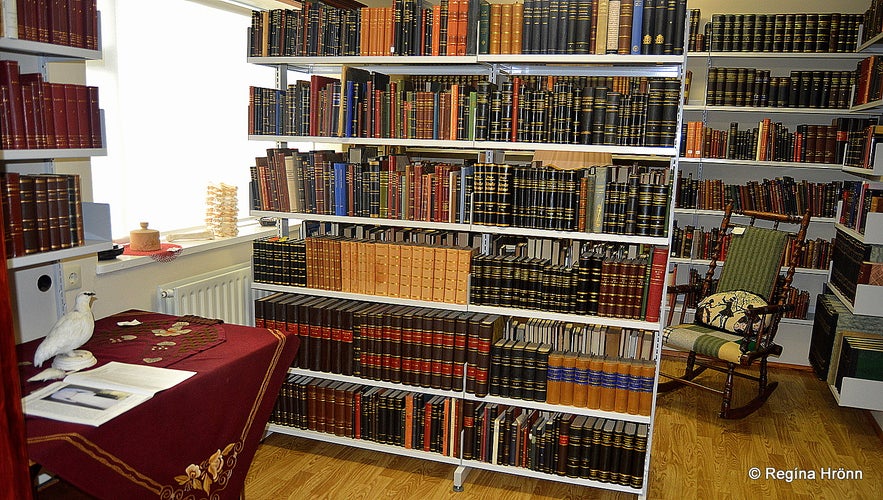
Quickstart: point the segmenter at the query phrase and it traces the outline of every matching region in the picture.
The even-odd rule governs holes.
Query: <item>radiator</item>
[[[251,286],[252,271],[250,262],[240,264],[158,286],[157,291],[157,311],[175,315],[192,314],[209,318],[221,319],[228,323],[254,326],[254,310]]]

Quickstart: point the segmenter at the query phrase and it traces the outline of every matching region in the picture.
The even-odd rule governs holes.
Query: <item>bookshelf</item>
[[[17,145],[4,143],[0,153],[0,174],[26,176],[54,176],[60,171],[55,160],[78,160],[106,154],[106,137],[102,110],[98,106],[96,91],[93,96],[93,105],[89,106],[89,89],[84,85],[57,83],[50,80],[50,64],[58,62],[62,63],[102,59],[102,55],[97,12],[94,2],[83,2],[82,33],[55,31],[52,40],[36,37],[15,16],[16,1],[3,4],[3,31],[0,37],[0,60],[7,61],[5,68],[17,75],[29,74],[32,83],[20,82],[18,90],[24,101],[33,107],[40,139],[33,139],[30,127],[21,132],[30,138]],[[34,337],[35,332],[44,331],[66,310],[62,261],[91,255],[112,248],[109,205],[81,200],[72,187],[65,187],[63,196],[76,196],[77,213],[78,223],[71,217],[71,228],[82,227],[79,235],[71,235],[74,241],[62,241],[36,251],[29,245],[27,252],[7,250],[7,268],[17,284],[14,302],[18,310],[16,316],[19,341]],[[50,94],[60,87],[80,93],[73,101],[67,99],[70,95],[62,96],[65,112],[76,111],[89,118],[82,122],[76,120],[65,123],[68,139],[61,140],[61,123],[48,124],[48,120],[60,115],[48,113]],[[37,96],[46,91],[46,104],[41,105],[29,95]],[[69,2],[55,2],[52,9],[66,10]],[[35,298],[32,280],[37,280],[36,288],[48,291]],[[5,119],[14,114],[4,107],[4,126],[13,126]],[[8,137],[18,136],[19,132],[4,128],[3,134]],[[36,222],[35,228],[40,231],[49,222]],[[58,141],[50,142],[50,134],[58,134]],[[75,204],[72,200],[69,209],[74,210]],[[45,314],[54,309],[57,314]],[[29,85],[32,90],[22,90]]]
[[[337,360],[336,349],[358,349],[359,356],[349,357],[345,355],[341,366],[321,370],[313,369],[324,362],[309,360],[297,363],[290,371],[289,381],[298,388],[291,388],[290,400],[280,398],[279,406],[296,406],[296,418],[302,419],[298,425],[271,424],[268,430],[308,438],[341,443],[347,445],[453,464],[457,466],[454,476],[454,490],[462,490],[469,469],[476,468],[511,474],[559,481],[646,496],[655,404],[656,373],[659,362],[661,322],[645,314],[654,310],[651,306],[632,317],[619,314],[587,314],[582,311],[554,311],[549,307],[523,308],[478,302],[476,256],[502,256],[499,246],[510,240],[540,247],[544,241],[563,241],[560,255],[569,255],[561,260],[562,267],[575,265],[583,251],[593,245],[605,249],[620,248],[625,252],[649,252],[654,248],[664,248],[662,261],[667,261],[667,248],[670,243],[672,198],[669,191],[665,198],[661,236],[616,234],[610,231],[586,230],[535,229],[506,223],[501,225],[480,224],[475,221],[479,213],[475,198],[469,198],[470,208],[466,209],[462,201],[456,202],[459,219],[437,221],[415,220],[407,215],[400,217],[356,215],[358,208],[342,215],[322,211],[270,210],[253,206],[252,215],[274,217],[284,221],[280,226],[280,235],[290,241],[313,236],[317,230],[331,241],[346,241],[354,231],[357,239],[367,239],[369,234],[397,234],[411,230],[416,238],[429,238],[434,249],[443,243],[431,239],[441,234],[440,238],[460,238],[444,245],[471,246],[473,255],[468,286],[469,300],[462,304],[445,301],[418,299],[375,293],[358,293],[332,285],[313,284],[309,286],[278,284],[256,279],[253,287],[257,296],[256,311],[264,311],[263,321],[275,321],[278,328],[283,307],[287,327],[291,327],[291,318],[296,316],[298,332],[307,323],[309,332],[315,332],[322,321],[307,314],[329,314],[329,318],[345,332],[334,334],[336,326],[331,328],[330,338],[323,340],[308,340],[310,356],[315,354],[314,349],[331,349],[333,359]],[[539,54],[486,54],[443,56],[347,56],[331,55],[320,57],[284,56],[256,56],[250,50],[249,63],[271,66],[277,70],[277,92],[292,89],[292,73],[301,72],[308,76],[339,77],[344,72],[354,68],[371,74],[382,73],[392,79],[411,76],[422,77],[429,75],[462,77],[473,76],[501,87],[506,83],[518,81],[529,82],[549,82],[550,92],[554,81],[575,81],[579,78],[616,78],[631,82],[669,79],[680,96],[686,59],[683,55],[601,54],[597,55]],[[291,143],[304,144],[314,149],[336,147],[351,150],[367,147],[377,147],[382,157],[413,152],[411,159],[433,161],[433,151],[447,151],[462,159],[464,168],[477,158],[479,164],[528,166],[508,159],[507,151],[522,157],[531,152],[586,153],[626,158],[644,163],[644,167],[665,173],[670,182],[678,172],[676,144],[680,128],[680,99],[676,98],[671,108],[672,114],[665,126],[670,128],[672,143],[660,146],[628,145],[612,143],[576,144],[571,141],[529,140],[486,140],[468,131],[463,134],[453,130],[454,139],[439,133],[432,138],[412,138],[407,132],[402,136],[381,137],[355,133],[361,137],[343,137],[337,133],[314,135],[267,133],[256,133],[252,128],[248,136],[251,140],[272,142],[280,149]],[[653,376],[643,378],[644,407],[626,410],[625,399],[618,399],[615,408],[605,400],[602,407],[584,404],[569,404],[574,401],[557,395],[546,398],[545,394],[564,383],[555,370],[564,369],[549,353],[548,365],[541,361],[530,369],[549,371],[547,383],[542,384],[542,400],[536,400],[509,393],[506,384],[533,384],[533,378],[520,379],[516,372],[503,367],[509,358],[503,354],[504,348],[512,349],[517,343],[534,344],[533,349],[553,348],[563,352],[590,352],[589,336],[599,342],[608,338],[622,342],[622,349],[634,339],[632,354],[622,353],[623,357],[635,356],[634,366],[641,363],[652,368]],[[513,447],[510,457],[484,455],[476,448],[467,453],[464,449],[477,445],[474,434],[479,427],[472,420],[482,421],[498,409],[502,418],[539,425],[536,429],[546,440],[558,435],[553,432],[565,432],[562,437],[569,436],[566,426],[573,422],[609,425],[611,433],[615,427],[619,439],[640,442],[635,453],[629,455],[629,465],[635,467],[626,473],[624,462],[622,468],[604,469],[604,477],[582,476],[572,469],[567,472],[561,468],[573,449],[564,447],[562,459],[550,471],[545,463],[533,463],[536,467],[528,467],[529,463],[517,457]],[[394,405],[402,401],[444,400],[451,409],[449,420],[443,420],[443,426],[449,426],[453,434],[447,436],[443,450],[433,453],[410,448],[411,443],[395,445],[387,442],[389,429],[383,429],[382,443],[371,439],[341,436],[341,430],[335,427],[333,432],[315,432],[310,425],[327,425],[304,421],[315,416],[312,411],[298,406],[310,404],[306,400],[332,397],[335,403],[342,397],[381,397],[391,399],[376,403],[387,411],[406,411]],[[422,341],[422,354],[404,353],[415,340],[405,340],[405,332],[411,332],[404,326],[394,326],[411,318],[421,318],[424,333],[447,335],[450,330],[439,330],[438,321],[447,321],[453,314],[461,321],[471,322],[465,342],[469,347],[454,347],[453,361],[447,358],[448,351],[427,355],[426,349],[440,345],[439,337],[429,340],[424,336]],[[392,341],[382,349],[390,349],[391,364],[401,356],[403,373],[399,374],[395,365],[382,364],[384,372],[397,373],[387,379],[374,373],[378,346],[368,323],[357,323],[356,314],[381,315],[392,324]],[[575,331],[586,332],[586,346],[573,349],[564,346],[564,341],[556,340],[546,344],[528,337],[516,337],[516,327],[526,325],[529,330],[534,322],[546,322],[550,328],[577,328],[558,335],[576,335]],[[407,360],[416,356],[428,363],[433,363],[431,376],[454,377],[449,390],[435,384],[415,383],[407,378],[412,374],[404,366]],[[332,281],[337,264],[348,267],[349,258],[331,252],[330,261],[322,261],[323,269],[306,267],[306,281],[323,279],[319,272],[330,272]],[[486,338],[478,327],[492,321],[501,330]],[[330,391],[356,391],[353,396],[330,396]],[[648,278],[642,274],[634,281],[649,289]],[[453,372],[453,376],[444,371],[439,374],[433,364],[437,362]],[[347,341],[351,313],[353,318],[353,339]],[[619,397],[637,396],[624,387]],[[474,197],[478,188],[470,184],[461,184],[468,187]],[[660,280],[657,289],[664,296],[664,280]],[[292,257],[292,268],[299,265],[300,257]],[[351,370],[360,370],[359,376],[344,374]],[[521,354],[517,352],[511,357],[521,363]],[[513,444],[521,433],[511,432]],[[621,337],[607,336],[614,332],[624,332]],[[610,340],[610,349],[618,349],[619,345]],[[291,418],[280,409],[280,419]],[[643,358],[637,358],[637,349],[643,349]],[[321,396],[304,396],[313,390]],[[419,376],[430,376],[422,367]],[[546,400],[563,401],[567,404],[550,403]],[[600,439],[602,430],[599,426],[596,438]],[[657,260],[660,269],[664,271],[665,265]],[[475,408],[484,408],[485,413],[478,413]],[[506,459],[507,466],[495,462]],[[316,116],[317,110],[311,109],[310,116]],[[305,261],[310,262],[308,246]],[[525,83],[524,91],[534,88]],[[328,419],[328,412],[317,418]],[[427,326],[427,321],[435,321],[434,326]],[[399,327],[402,340],[397,342]],[[592,432],[592,427],[578,432]],[[337,334],[340,344],[332,339]],[[519,427],[526,433],[529,427]],[[387,240],[377,239],[378,245]],[[263,270],[268,263],[261,261]],[[646,271],[651,272],[648,260]],[[491,425],[485,432],[494,431]],[[458,360],[458,356],[465,356],[465,360]],[[546,425],[550,432],[542,432]],[[390,210],[397,205],[390,203]],[[614,474],[614,480],[606,475]],[[436,116],[433,121],[443,120]]]
[[[848,87],[817,102],[831,106],[810,103],[809,95],[803,105],[790,91],[791,102],[784,101],[780,92],[778,105],[750,105],[759,101],[757,93],[740,98],[737,90],[754,77],[770,83],[770,100],[775,99],[776,81],[783,87],[790,84],[789,90],[800,90],[795,83],[807,75],[816,78],[852,72],[865,55],[844,47],[836,52],[818,52],[814,50],[782,47],[776,50],[761,37],[735,33],[739,22],[761,24],[761,19],[772,19],[782,12],[789,12],[790,19],[828,15],[832,11],[824,5],[789,3],[755,9],[735,7],[710,0],[691,4],[690,8],[699,8],[701,14],[694,23],[694,32],[705,38],[704,44],[688,54],[688,68],[692,73],[691,89],[688,102],[684,105],[685,123],[697,122],[710,131],[700,154],[690,154],[691,146],[684,144],[679,161],[681,174],[703,183],[718,178],[724,185],[745,186],[754,179],[792,179],[799,184],[804,182],[820,186],[831,186],[828,206],[824,211],[813,213],[807,241],[828,241],[826,251],[830,252],[839,216],[836,202],[840,195],[835,186],[845,179],[855,179],[852,173],[845,172],[836,157],[801,153],[799,157],[794,154],[795,131],[808,132],[817,126],[820,132],[848,118],[874,119],[873,110],[858,111],[850,109],[847,97],[851,95]],[[783,321],[776,339],[785,348],[777,362],[808,366],[809,336],[815,309],[814,298],[826,284],[829,266],[819,262],[811,268],[799,268],[795,275],[795,287],[807,292],[809,305],[806,319]],[[788,154],[758,155],[756,141],[749,147],[731,146],[713,141],[730,136],[753,140],[763,120],[786,131],[776,143],[778,149],[786,149]],[[719,220],[718,211],[702,207],[685,206],[683,202],[675,212],[678,227],[714,228]],[[697,267],[696,259],[687,258],[684,267]],[[860,12],[859,5],[836,7]],[[715,33],[713,26],[733,31]],[[847,17],[841,13],[841,34]],[[767,190],[774,188],[776,183],[763,183]],[[732,50],[723,45],[733,43]],[[685,131],[682,141],[691,133]],[[795,43],[801,39],[795,34]]]

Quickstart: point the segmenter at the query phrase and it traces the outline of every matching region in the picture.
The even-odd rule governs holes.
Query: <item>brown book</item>
[[[393,297],[400,297],[401,269],[401,261],[400,254],[402,246],[398,244],[389,244],[387,250],[387,257],[388,261],[387,268],[387,288],[386,295]]]
[[[8,133],[9,141],[4,141],[4,149],[26,149],[25,124],[25,110],[22,95],[22,88],[18,63],[11,60],[1,60],[0,65],[0,86],[8,87],[8,100],[3,102],[6,106],[3,110],[3,115],[8,116],[8,130],[4,130],[4,138]]]
[[[389,243],[378,242],[373,245],[374,252],[373,257],[374,275],[373,273],[374,294],[384,296],[388,295],[389,267]]]
[[[37,234],[38,252],[44,252],[52,250],[51,241],[50,205],[49,201],[50,197],[47,178],[43,176],[32,176],[34,187],[35,225]]]
[[[345,436],[347,431],[346,426],[346,414],[348,413],[346,403],[346,393],[350,388],[352,384],[350,383],[340,383],[333,388],[333,433],[338,436]]]
[[[615,386],[614,405],[614,411],[625,413],[628,407],[629,389],[629,385],[628,383],[630,370],[629,363],[623,360],[619,360],[616,364],[615,380],[616,388]]]
[[[574,379],[573,377],[578,356],[574,353],[565,353],[562,362],[564,377],[563,383],[561,387],[560,404],[565,405],[573,405],[574,383]]]
[[[430,387],[437,389],[443,389],[444,368],[443,367],[446,347],[446,336],[444,320],[445,311],[436,311],[432,314],[431,365],[431,370]]]
[[[556,475],[566,476],[567,468],[568,449],[570,432],[570,426],[576,415],[564,414],[558,422],[557,433],[558,440],[557,447],[557,461],[555,471]]]
[[[71,237],[74,246],[85,245],[85,230],[82,203],[80,175],[67,175],[67,188],[69,204]]]
[[[469,277],[471,270],[471,262],[474,251],[470,248],[458,249],[457,281],[456,286],[456,293],[454,302],[458,304],[466,304],[468,300],[468,289]]]
[[[421,316],[421,353],[420,376],[420,386],[425,387],[432,387],[434,370],[437,369],[440,377],[440,363],[436,362],[436,354],[440,355],[441,347],[433,345],[436,339],[436,335],[435,331],[436,325],[435,317],[443,311],[436,310],[425,310]],[[440,341],[440,334],[438,338]]]
[[[0,173],[0,197],[2,197],[2,204],[7,258],[25,255],[25,248],[22,209],[20,174],[15,172]]]
[[[421,300],[430,301],[436,300],[434,294],[436,267],[435,263],[436,257],[435,248],[428,246],[422,246],[422,255]]]
[[[512,14],[511,53],[514,54],[521,54],[523,50],[522,45],[523,29],[524,17],[523,13],[524,7],[523,3],[515,3],[512,8]]]
[[[39,73],[24,73],[19,75],[22,88],[25,111],[26,141],[29,149],[40,149],[47,148],[49,143],[46,128],[45,89],[43,75]]]
[[[626,412],[630,414],[638,414],[640,406],[641,394],[641,390],[640,389],[642,380],[641,378],[642,362],[628,362],[629,380],[629,385]]]
[[[84,147],[81,141],[80,128],[80,120],[79,116],[80,109],[78,106],[77,85],[71,84],[61,84],[64,92],[66,127],[68,147],[74,149]]]
[[[602,364],[602,381],[600,391],[600,409],[606,411],[614,411],[615,406],[616,386],[616,370],[617,358],[604,357]]]
[[[588,375],[590,362],[591,358],[586,355],[579,355],[576,360],[574,372],[573,406],[582,407],[586,407],[588,398]]]
[[[479,334],[478,349],[478,359],[476,365],[476,396],[482,397],[488,394],[490,359],[491,346],[502,337],[503,329],[505,321],[505,317],[491,314],[485,316],[481,316],[479,324],[477,326]]]
[[[406,306],[399,306],[391,310],[389,314],[389,340],[388,347],[389,351],[388,358],[388,380],[394,383],[401,383],[402,379],[403,343],[402,339],[403,335],[402,326],[403,320],[403,316],[409,308]]]
[[[586,406],[591,409],[600,409],[601,405],[601,391],[603,376],[603,358],[596,356],[592,356],[589,362],[589,368]]]
[[[644,361],[641,365],[641,377],[642,385],[641,396],[639,401],[638,414],[648,416],[650,415],[653,401],[653,382],[655,378],[656,366],[652,361]]]
[[[503,26],[502,27],[503,19],[503,4],[492,3],[490,6],[490,28],[489,32],[490,36],[489,45],[489,54],[501,54]]]
[[[465,378],[465,391],[471,394],[475,394],[476,390],[476,381],[477,365],[479,358],[479,347],[480,341],[477,327],[481,314],[471,313],[462,313],[467,323],[466,355]]]
[[[318,411],[317,409],[319,401],[318,388],[318,382],[314,381],[306,385],[307,403],[307,430],[317,431],[318,427]]]
[[[560,351],[551,351],[548,358],[546,402],[550,404],[561,404],[561,399],[562,387],[564,384],[563,376],[564,356],[564,352]]]
[[[470,313],[454,313],[454,337],[452,367],[452,390],[464,390],[465,386],[465,363],[467,360],[467,352],[469,325],[469,319]]]

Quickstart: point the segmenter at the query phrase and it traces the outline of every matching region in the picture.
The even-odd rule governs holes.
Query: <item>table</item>
[[[196,375],[98,427],[26,416],[27,441],[29,458],[89,494],[102,498],[236,498],[240,496],[249,467],[288,368],[294,360],[299,344],[297,336],[283,331],[226,324],[211,326],[220,337],[165,365],[170,368],[195,371]],[[115,325],[119,321],[135,319],[172,324],[181,318],[142,311],[127,311],[96,321],[96,335],[81,349],[91,349],[98,359],[98,366],[112,360],[130,362],[138,356],[144,364],[155,363],[160,356],[143,357],[145,346],[114,341],[131,331]],[[20,368],[23,396],[46,384],[25,382],[41,370],[29,365]],[[32,360],[38,340],[18,346],[19,360]],[[185,336],[156,336],[152,343],[173,342],[180,346]],[[100,342],[117,344],[103,351]]]

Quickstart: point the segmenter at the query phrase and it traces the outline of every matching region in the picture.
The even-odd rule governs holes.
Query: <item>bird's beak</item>
[[[97,295],[93,292],[83,292],[85,296],[86,295],[90,296],[94,296]]]

